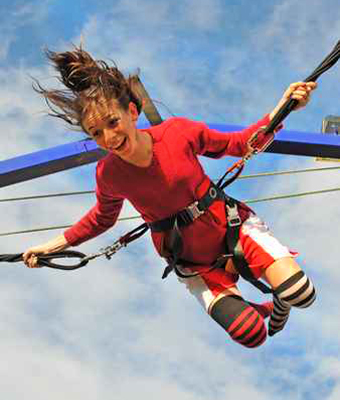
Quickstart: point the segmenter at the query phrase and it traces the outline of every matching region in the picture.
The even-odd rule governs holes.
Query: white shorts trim
[[[292,257],[293,255],[287,247],[281,244],[279,240],[275,238],[271,232],[266,224],[256,215],[252,215],[242,224],[242,234],[249,236],[252,240],[262,247],[264,251],[268,254],[275,260],[286,257]]]
[[[275,260],[286,257],[292,257],[294,256],[287,247],[283,245],[274,237],[265,223],[256,215],[252,214],[242,225],[242,234],[248,236],[261,247],[267,253]],[[182,278],[178,277],[179,282],[185,284],[190,293],[196,298],[205,310],[209,313],[209,310],[214,300],[229,289],[225,289],[216,295],[210,289],[202,277],[198,275],[198,276],[187,278]],[[191,268],[186,268],[183,272],[184,274],[189,272]],[[179,270],[180,266],[178,266]]]

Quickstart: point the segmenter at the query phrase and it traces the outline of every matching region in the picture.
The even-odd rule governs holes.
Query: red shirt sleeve
[[[247,140],[261,127],[268,125],[270,121],[268,114],[260,120],[241,131],[233,132],[221,132],[210,128],[204,123],[191,121],[190,128],[185,133],[195,153],[200,155],[204,155],[213,158],[219,158],[226,155],[238,157],[244,156],[248,152]]]
[[[101,234],[113,226],[117,220],[123,204],[124,198],[111,192],[106,188],[101,176],[99,165],[98,163],[97,172],[97,181],[96,194],[97,202],[89,211],[86,215],[81,218],[78,222],[64,232],[64,235],[68,243],[72,246],[76,246],[84,242]]]

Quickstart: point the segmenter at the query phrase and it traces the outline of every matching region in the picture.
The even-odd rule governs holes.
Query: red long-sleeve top
[[[159,125],[141,130],[150,134],[153,140],[153,155],[151,165],[147,167],[139,167],[129,163],[110,153],[97,163],[96,182],[96,190],[97,202],[81,220],[63,233],[69,245],[76,246],[102,233],[114,225],[120,213],[124,199],[128,200],[147,222],[159,220],[174,214],[202,196],[209,186],[209,181],[198,159],[197,155],[206,155],[210,157],[217,158],[227,155],[241,157],[247,152],[247,140],[257,130],[270,122],[268,114],[256,123],[239,132],[221,132],[209,128],[206,124],[178,117],[171,118]],[[184,244],[182,258],[204,265],[212,263],[218,255],[224,252],[226,224],[224,205],[222,201],[217,201],[210,206],[209,210],[192,224],[182,229]],[[164,255],[163,243],[164,233],[151,233],[154,244],[160,254]],[[240,211],[245,219],[247,210]]]

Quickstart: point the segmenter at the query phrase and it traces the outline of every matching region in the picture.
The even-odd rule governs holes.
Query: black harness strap
[[[190,224],[205,212],[215,200],[221,199],[225,198],[224,192],[218,189],[216,185],[211,182],[211,183],[207,191],[201,199],[196,201],[174,215],[161,220],[149,223],[148,224],[152,232],[160,232],[169,231],[169,244],[171,255],[167,258],[168,264],[163,273],[162,279],[166,278],[173,270],[180,278],[186,278],[196,276],[201,272],[197,272],[189,274],[183,274],[178,267],[180,263],[184,268],[196,265],[180,258],[183,248],[183,241],[181,232],[181,228]],[[220,257],[209,270],[219,267],[222,262],[222,258]],[[230,255],[226,255],[228,258]]]
[[[148,224],[152,232],[162,232],[174,229],[178,229],[190,224],[207,210],[214,201],[220,199],[224,199],[224,193],[220,190],[212,182],[207,191],[201,199],[196,201],[185,208],[181,210],[176,214],[161,220],[155,221]]]
[[[147,230],[148,232],[149,226],[148,227],[147,223],[143,223],[127,233],[121,237],[120,237],[119,241],[125,246],[129,243],[137,239],[143,235]]]
[[[226,237],[226,244],[229,254],[222,254],[205,273],[207,273],[216,268],[224,267],[228,258],[232,257],[237,272],[246,280],[252,284],[264,293],[272,293],[272,289],[259,280],[255,278],[245,259],[243,250],[239,238],[239,234],[242,222],[238,212],[238,201],[228,196],[220,189],[212,183],[203,197],[190,205],[176,214],[164,219],[147,224],[153,232],[160,232],[169,231],[168,244],[170,249],[171,255],[167,258],[168,264],[163,273],[162,279],[166,278],[173,270],[180,278],[187,278],[196,276],[202,273],[198,271],[190,274],[184,274],[180,267],[189,268],[196,265],[180,258],[183,250],[183,241],[181,232],[181,228],[190,224],[197,218],[204,213],[215,200],[222,199],[225,201],[228,226]]]
[[[46,267],[63,270],[74,270],[82,267],[86,265],[88,261],[83,253],[77,251],[69,250],[65,250],[67,251],[55,252],[47,254],[40,254],[37,256],[39,265]],[[23,253],[19,253],[15,254],[0,254],[0,262],[18,262],[23,261]],[[63,259],[65,258],[76,258],[81,260],[77,263],[72,265],[65,265],[56,263],[51,260],[58,259]]]
[[[72,250],[66,250],[58,252],[53,252],[46,254],[37,254],[37,256],[39,266],[62,270],[69,271],[77,269],[87,265],[89,261],[98,257],[105,255],[107,259],[110,259],[112,255],[116,253],[120,248],[137,239],[149,229],[148,225],[145,223],[137,227],[120,238],[112,245],[100,250],[99,252],[88,256],[80,252]],[[19,253],[15,254],[0,254],[0,262],[9,262],[13,263],[18,262],[23,262],[23,253]],[[54,262],[55,259],[79,259],[78,263],[67,264],[67,265]]]
[[[261,281],[255,278],[248,264],[245,259],[243,249],[239,237],[240,229],[242,225],[242,222],[238,215],[237,206],[238,202],[234,198],[226,197],[226,207],[228,223],[228,227],[226,235],[226,241],[227,247],[233,254],[232,260],[237,271],[243,278],[252,284],[264,293],[272,293],[272,289]]]

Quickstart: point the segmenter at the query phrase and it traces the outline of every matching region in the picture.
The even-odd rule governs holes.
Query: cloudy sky
[[[254,208],[282,241],[300,253],[299,261],[314,281],[319,298],[311,309],[293,312],[286,329],[258,349],[249,350],[231,342],[222,329],[212,322],[175,276],[161,281],[163,261],[157,258],[147,236],[119,253],[110,261],[102,259],[74,272],[62,272],[49,269],[29,270],[18,264],[2,264],[0,275],[0,394],[8,400],[35,399],[135,399],[154,398],[187,400],[240,399],[340,399],[340,319],[339,226],[339,194],[335,193],[255,204]],[[159,109],[164,119],[174,114],[206,122],[245,125],[255,121],[274,106],[289,83],[305,79],[339,40],[340,14],[337,0],[238,0],[116,0],[72,0],[2,0],[0,7],[0,122],[2,137],[0,160],[82,139],[84,134],[71,132],[66,125],[45,116],[45,104],[31,88],[32,75],[51,87],[56,82],[43,54],[43,48],[60,51],[80,42],[97,58],[112,59],[127,73],[140,69],[142,79],[153,98],[160,102]],[[95,199],[90,195],[55,199],[1,203],[1,233],[74,223],[90,207]],[[335,170],[278,177],[240,180],[229,190],[235,197],[246,199],[340,187],[339,172]],[[340,115],[340,71],[337,65],[323,76],[308,108],[290,115],[285,124],[286,129],[319,133],[324,115]],[[0,189],[2,198],[94,189],[94,164]],[[260,155],[248,164],[245,174],[338,165],[305,157],[270,155]],[[58,231],[1,237],[1,253],[16,253],[52,238]],[[119,224],[103,236],[81,246],[79,250],[89,253],[109,244],[123,232],[137,224],[138,220]],[[212,178],[216,178],[232,160],[203,161]],[[246,298],[263,301],[267,299],[244,283],[240,285]],[[122,215],[131,215],[136,213],[127,203]]]

